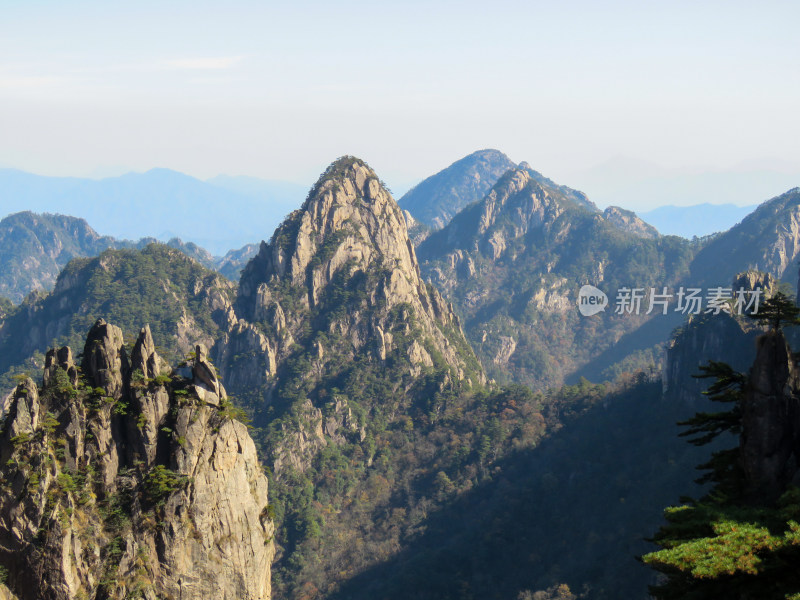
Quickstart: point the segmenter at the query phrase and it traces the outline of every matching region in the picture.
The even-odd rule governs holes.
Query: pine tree
[[[787,296],[781,292],[777,292],[760,307],[757,313],[751,313],[747,315],[756,320],[768,323],[772,330],[777,330],[785,326],[797,325],[800,324],[800,309],[795,302],[794,298]]]
[[[759,505],[745,499],[745,479],[741,465],[739,449],[737,445],[713,452],[710,460],[698,468],[708,471],[697,482],[712,484],[709,492],[699,499],[681,498],[683,505],[665,509],[666,523],[652,539],[661,549],[643,556],[643,561],[662,574],[661,583],[650,587],[651,596],[659,600],[751,600],[800,600],[800,490],[790,487],[775,506]],[[708,444],[726,434],[730,437],[741,435],[743,426],[741,406],[749,379],[724,363],[710,362],[699,376],[715,378],[706,394],[711,400],[731,405],[729,409],[717,412],[701,412],[680,424],[688,428],[680,434],[689,438],[689,442],[698,445]],[[766,319],[776,328],[795,320],[797,315],[779,298],[768,307]]]

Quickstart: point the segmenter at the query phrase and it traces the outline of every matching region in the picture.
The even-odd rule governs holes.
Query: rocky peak
[[[52,348],[48,351],[45,357],[45,361],[43,379],[43,384],[45,387],[49,384],[51,379],[56,376],[59,370],[64,371],[73,386],[77,384],[78,378],[78,372],[75,364],[73,360],[71,349],[68,347],[63,347],[59,349]]]
[[[800,455],[800,372],[790,349],[781,331],[773,331],[759,337],[757,341],[757,355],[750,372],[749,383],[742,402],[742,432],[740,440],[742,463],[749,495],[755,499],[770,502],[776,500],[792,480],[797,472]]]
[[[498,150],[484,149],[473,153],[457,161],[441,171],[426,179],[410,190],[400,199],[399,204],[423,224],[436,230],[441,229],[461,210],[472,202],[482,198],[505,172],[515,167],[515,163]]]
[[[640,218],[632,211],[627,210],[614,206],[609,206],[603,213],[603,218],[610,223],[621,230],[645,239],[655,239],[659,237],[658,231]]]
[[[419,270],[413,248],[408,238],[405,220],[399,208],[374,172],[362,161],[353,157],[344,157],[331,164],[315,185],[301,209],[292,214],[276,231],[269,244],[263,244],[257,257],[245,268],[240,285],[239,307],[259,293],[258,285],[273,278],[286,278],[294,285],[310,284],[305,302],[312,308],[316,303],[320,292],[344,265],[353,263],[362,269],[384,265],[398,269],[419,280]]]
[[[2,428],[2,464],[0,468],[0,563],[9,571],[8,585],[20,600],[92,598],[122,599],[127,597],[238,600],[267,600],[270,596],[270,567],[273,555],[273,527],[268,513],[267,484],[246,426],[228,416],[229,405],[220,386],[215,389],[224,395],[215,406],[194,392],[217,377],[202,351],[194,360],[195,377],[183,377],[181,369],[170,372],[157,355],[149,327],[142,328],[128,364],[120,329],[99,319],[87,336],[82,373],[77,372],[69,347],[48,352],[45,381],[41,389],[30,379],[22,381],[13,392]]]
[[[318,180],[301,209],[291,214],[243,271],[235,307],[239,320],[212,352],[228,386],[237,398],[252,396],[254,408],[268,404],[288,386],[296,386],[301,378],[311,400],[302,410],[312,416],[319,412],[312,402],[326,378],[333,378],[357,359],[372,365],[410,363],[406,373],[414,378],[438,368],[452,373],[445,376],[468,385],[482,381],[482,372],[463,335],[458,318],[436,289],[422,281],[415,251],[407,233],[405,216],[371,167],[355,157],[343,157],[332,164]],[[304,375],[299,377],[297,364],[304,364]]]
[[[195,386],[195,392],[201,399],[210,404],[217,405],[226,397],[225,390],[217,376],[216,370],[208,358],[208,349],[202,344],[197,344],[195,350],[195,356],[193,361],[192,372],[193,381]]]
[[[463,249],[469,252],[478,252],[494,260],[504,254],[511,241],[526,235],[531,230],[546,227],[553,222],[568,209],[581,209],[552,188],[543,186],[528,168],[514,168],[505,173],[483,199],[465,208],[442,230],[431,235],[420,245],[419,254],[426,260]]]
[[[122,392],[123,376],[129,369],[128,360],[124,348],[124,342],[122,330],[118,327],[107,323],[103,318],[97,320],[87,336],[82,365],[82,370],[93,386],[103,388],[110,397],[119,398]]]
[[[454,364],[460,363],[455,352],[441,331],[441,327],[453,326],[460,329],[455,315],[436,290],[425,285],[422,280],[414,248],[408,237],[405,219],[399,207],[371,168],[356,157],[344,157],[331,164],[315,185],[301,209],[290,215],[244,270],[236,305],[237,311],[246,321],[268,324],[272,335],[257,342],[266,349],[267,365],[273,365],[303,335],[300,331],[305,312],[318,313],[339,308],[342,287],[360,287],[371,307],[382,306],[381,317],[351,338],[356,347],[364,346],[376,332],[385,330],[385,315],[393,306],[410,305],[423,328]],[[364,326],[357,324],[359,313],[343,315],[339,324],[328,323],[329,331],[353,331]]]
[[[140,370],[144,378],[149,379],[155,378],[163,372],[165,366],[156,351],[155,345],[149,325],[145,325],[141,330],[140,334],[133,348],[131,355],[131,366],[134,371]]]

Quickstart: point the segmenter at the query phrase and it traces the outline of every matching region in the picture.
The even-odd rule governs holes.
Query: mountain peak
[[[635,212],[615,206],[608,206],[603,213],[603,218],[616,227],[622,230],[642,238],[655,239],[659,237],[658,231],[653,227],[637,216]]]
[[[388,191],[368,164],[359,158],[351,156],[342,156],[328,166],[312,189],[303,207],[304,211],[308,209],[310,205],[325,197],[325,192],[332,192],[336,201],[344,203],[349,203],[367,200],[376,200],[380,195],[384,200],[392,197]]]
[[[240,322],[221,346],[221,366],[238,398],[270,380],[279,391],[291,381],[282,365],[305,352],[309,363],[318,364],[317,377],[327,369],[332,357],[350,357],[378,365],[400,351],[414,377],[435,364],[434,357],[442,357],[440,368],[452,367],[454,379],[480,381],[484,378],[465,342],[457,317],[439,293],[422,280],[415,251],[408,237],[405,215],[372,169],[361,159],[345,156],[332,163],[315,184],[301,208],[291,214],[243,270],[235,309]],[[235,362],[235,357],[260,356],[252,362]],[[326,332],[317,339],[314,330]]]
[[[338,271],[345,267],[366,269],[389,264],[419,279],[419,271],[413,248],[408,238],[405,219],[399,207],[372,169],[362,160],[346,155],[330,165],[315,184],[301,208],[291,214],[275,232],[269,244],[263,244],[260,253],[245,270],[242,280],[243,297],[247,297],[255,291],[250,284],[256,280],[260,283],[273,277],[289,279],[293,285],[306,284],[310,276],[309,305],[313,307],[321,289],[327,285]]]
[[[441,229],[463,208],[472,202],[481,199],[505,172],[516,167],[515,163],[499,150],[485,149],[474,152],[460,159],[434,175],[426,179],[413,188],[400,199],[400,205],[407,210],[419,221],[435,229]]]

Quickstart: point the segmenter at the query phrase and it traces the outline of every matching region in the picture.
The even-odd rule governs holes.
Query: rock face
[[[2,429],[0,512],[0,563],[9,570],[8,586],[20,600],[94,598],[267,600],[270,596],[270,567],[274,551],[267,495],[267,479],[261,471],[254,444],[243,424],[228,417],[229,407],[221,387],[214,388],[220,395],[216,404],[202,400],[195,392],[217,380],[212,366],[202,357],[194,359],[188,379],[182,375],[187,369],[170,372],[157,354],[148,326],[143,329],[129,358],[119,328],[100,320],[90,329],[79,373],[68,347],[49,353],[42,388],[29,378],[21,382],[12,395]]]
[[[756,357],[756,339],[761,332],[754,322],[746,318],[721,312],[717,315],[703,315],[691,316],[667,343],[662,379],[665,399],[696,404],[709,384],[709,380],[692,377],[700,372],[700,367],[710,360],[727,363],[738,371],[744,372]],[[732,290],[762,290],[762,300],[772,296],[777,289],[778,281],[772,275],[755,271],[745,271],[733,277]]]
[[[415,219],[434,229],[441,229],[463,208],[470,203],[483,197],[486,193],[506,171],[516,166],[507,156],[496,150],[489,149],[475,152],[463,158],[436,174],[424,180],[405,194],[399,201],[400,206],[411,213]]]
[[[750,372],[747,388],[742,401],[742,432],[740,443],[742,465],[747,485],[747,492],[754,500],[771,502],[777,499],[796,475],[800,461],[800,369],[781,331],[773,331],[759,337],[757,355]]]
[[[427,371],[439,370],[443,384],[471,385],[483,381],[482,371],[463,336],[458,318],[436,289],[422,282],[414,247],[408,237],[404,215],[373,171],[360,159],[345,157],[332,164],[316,184],[301,209],[291,214],[243,271],[235,307],[238,321],[213,351],[222,375],[234,395],[262,409],[289,395],[298,399],[298,388],[310,403],[299,409],[318,425],[307,428],[295,446],[312,449],[324,443],[322,421],[319,403],[329,387],[340,387],[334,381],[358,362],[364,368],[407,365],[400,370],[412,379]],[[394,380],[401,399],[411,384]],[[335,412],[339,422],[348,423],[343,404]]]
[[[786,193],[765,202],[738,224],[712,240],[699,251],[692,264],[692,277],[698,283],[712,283],[717,285],[729,281],[738,270],[751,269],[768,273],[795,286],[795,271],[793,266],[800,252],[800,188],[794,188]]]
[[[491,377],[538,386],[558,385],[581,374],[594,381],[614,377],[622,368],[614,365],[625,362],[624,370],[649,367],[677,320],[674,315],[664,316],[634,341],[619,344],[616,352],[611,349],[620,339],[647,323],[646,306],[640,314],[614,315],[614,299],[620,287],[673,286],[684,274],[692,252],[687,241],[655,235],[631,213],[615,209],[601,213],[583,194],[550,181],[524,164],[505,173],[483,199],[466,207],[442,230],[432,233],[417,249],[422,271],[457,306],[464,319],[466,332]],[[605,312],[590,318],[581,318],[576,308],[578,290],[587,283],[606,292],[612,305]],[[592,371],[580,371],[588,364]],[[515,339],[513,351],[508,340]]]
[[[657,230],[637,216],[634,212],[614,206],[610,206],[602,213],[605,220],[622,230],[642,238],[651,239],[656,239],[659,235]]]

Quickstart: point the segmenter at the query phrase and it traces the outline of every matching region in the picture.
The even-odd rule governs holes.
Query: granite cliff
[[[463,335],[457,315],[436,289],[423,282],[402,212],[373,171],[359,159],[346,156],[332,164],[315,185],[301,209],[292,213],[244,269],[234,307],[238,320],[215,349],[222,375],[235,394],[260,409],[282,399],[318,399],[358,362],[376,365],[405,363],[404,378],[393,382],[402,397],[418,377],[427,370],[441,370],[441,385],[482,383],[483,374]],[[347,410],[340,405],[340,417]]]
[[[243,424],[231,418],[231,406],[202,345],[197,347],[194,357],[184,366],[171,370],[157,354],[149,328],[143,328],[131,352],[126,350],[121,329],[98,319],[89,332],[79,365],[68,346],[47,352],[42,386],[25,377],[6,401],[2,433],[0,476],[4,484],[0,493],[0,562],[8,572],[7,584],[20,600],[120,599],[124,598],[165,599],[266,600],[270,598],[270,569],[273,553],[273,529],[267,496],[267,479],[260,468],[254,443]]]
[[[753,321],[732,311],[732,313],[690,315],[684,323],[674,331],[666,346],[662,380],[664,396],[669,400],[696,404],[702,397],[702,393],[708,388],[709,380],[695,377],[700,372],[700,366],[710,361],[725,362],[738,371],[745,371],[753,362],[756,356],[756,339],[762,331]],[[732,290],[751,290],[762,289],[761,304],[778,289],[778,280],[770,274],[756,271],[738,273],[731,283]]]

